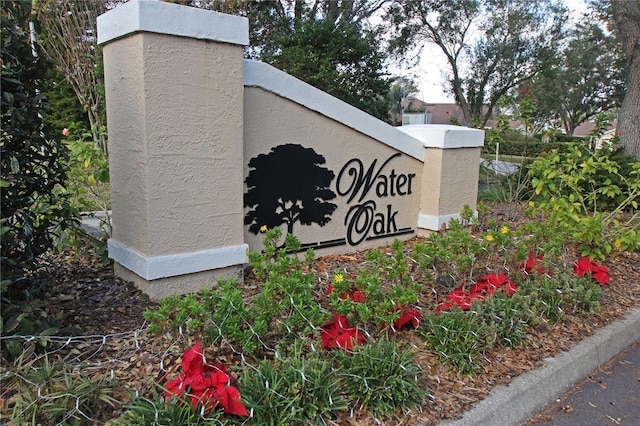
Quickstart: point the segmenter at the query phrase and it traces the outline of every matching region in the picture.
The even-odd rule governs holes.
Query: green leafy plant
[[[3,381],[8,387],[17,391],[18,398],[13,406],[9,417],[11,424],[55,424],[88,425],[94,421],[93,415],[106,405],[114,406],[119,402],[112,396],[113,390],[110,382],[107,377],[98,378],[90,377],[78,370],[72,368],[60,360],[51,361],[47,356],[34,359],[21,356],[13,364],[9,372],[3,377]]]
[[[254,351],[275,335],[280,339],[293,339],[317,333],[317,327],[328,315],[319,302],[315,299],[313,291],[313,275],[310,271],[310,264],[313,260],[313,251],[307,252],[304,263],[294,254],[301,245],[295,236],[288,234],[283,247],[278,246],[282,231],[277,228],[265,232],[263,253],[249,252],[250,262],[257,277],[263,281],[261,291],[249,304],[245,300],[239,284],[236,280],[219,280],[217,290],[202,289],[197,296],[193,294],[161,300],[159,308],[145,311],[145,318],[151,322],[151,331],[158,333],[166,329],[175,330],[195,336],[204,335],[207,343],[222,341],[249,351]]]
[[[245,362],[240,382],[243,398],[255,424],[284,425],[298,424],[303,425],[309,424],[322,425],[334,417],[336,412],[347,409],[347,403],[341,391],[341,380],[340,369],[331,364],[330,360],[321,358],[319,352],[307,352],[303,351],[306,341],[295,342],[286,355],[283,351],[274,361],[264,360],[254,365]]]
[[[454,219],[449,222],[449,228],[444,233],[434,233],[422,242],[414,244],[410,258],[419,265],[420,270],[426,275],[427,279],[436,279],[442,276],[450,276],[456,281],[462,281],[471,276],[477,256],[482,250],[482,244],[470,234],[460,221]]]
[[[463,374],[468,375],[474,374],[480,366],[480,359],[483,353],[493,345],[495,332],[479,317],[477,305],[481,302],[473,302],[471,309],[467,313],[456,307],[447,311],[442,311],[439,315],[427,316],[424,321],[424,325],[418,330],[427,340],[429,349],[437,354],[441,362],[457,369]]]
[[[74,212],[66,197],[55,190],[59,187],[64,187],[66,178],[65,162],[68,157],[67,149],[43,122],[45,100],[43,96],[42,77],[47,71],[46,60],[39,47],[35,46],[38,56],[34,57],[29,40],[28,20],[30,19],[30,2],[2,2],[2,95],[0,99],[2,110],[2,131],[0,137],[0,153],[1,183],[0,200],[1,254],[0,261],[3,299],[20,300],[25,297],[25,272],[33,268],[36,258],[54,247],[56,237],[55,228],[65,229],[70,226]]]
[[[535,192],[536,207],[550,213],[550,220],[566,230],[572,241],[579,245],[582,255],[604,259],[608,253],[623,246],[627,249],[634,249],[640,246],[638,232],[640,221],[635,214],[624,214],[629,209],[637,210],[640,193],[640,162],[622,156],[613,149],[606,147],[592,152],[582,146],[573,145],[570,151],[563,153],[554,150],[545,157],[540,157],[530,165],[529,171],[533,188]]]
[[[234,424],[233,420],[223,418],[221,412],[217,411],[213,411],[205,417],[202,409],[198,409],[194,410],[190,405],[182,403],[180,397],[176,396],[166,399],[164,389],[156,385],[150,390],[148,394],[134,397],[130,403],[124,405],[125,411],[119,418],[114,421],[114,425],[129,426],[181,425],[208,426],[218,426],[228,424]]]
[[[421,377],[422,371],[416,363],[413,353],[406,347],[402,347],[383,337],[366,345],[356,347],[351,354],[340,350],[335,354],[342,368],[338,373],[344,383],[344,387],[351,402],[366,409],[377,416],[392,415],[399,417],[402,411],[420,405],[428,393],[421,387]]]

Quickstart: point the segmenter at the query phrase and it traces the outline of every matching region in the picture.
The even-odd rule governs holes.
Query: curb
[[[606,326],[568,350],[552,358],[545,358],[546,365],[517,377],[507,386],[499,386],[493,389],[489,396],[476,404],[458,420],[442,422],[443,426],[502,425],[521,425],[563,394],[572,386],[581,381],[640,338],[640,309],[632,309],[620,320]]]

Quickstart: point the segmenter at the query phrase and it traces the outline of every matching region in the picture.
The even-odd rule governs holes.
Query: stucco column
[[[133,282],[154,299],[214,286],[220,276],[240,276],[247,257],[247,246],[244,241],[242,192],[243,178],[243,45],[248,44],[248,21],[244,18],[153,0],[132,0],[98,17],[98,42],[103,45],[109,150],[113,231],[109,244],[109,255],[115,262],[115,274]]]
[[[460,219],[460,213],[466,204],[475,210],[477,201],[480,152],[484,142],[484,131],[476,129],[450,125],[409,125],[396,128],[422,142],[425,148],[422,178],[422,189],[418,222],[419,230],[431,231],[438,230],[452,219]]]

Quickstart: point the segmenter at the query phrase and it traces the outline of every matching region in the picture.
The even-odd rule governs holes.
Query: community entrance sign
[[[115,262],[116,274],[133,282],[154,298],[212,287],[220,276],[241,277],[248,250],[261,250],[263,230],[276,227],[295,234],[306,248],[312,247],[321,254],[350,252],[391,243],[394,238],[406,239],[442,228],[467,205],[475,209],[480,151],[483,141],[483,131],[455,126],[417,125],[394,128],[266,64],[243,60],[243,46],[248,43],[248,21],[244,18],[158,1],[130,0],[98,18],[98,38],[104,49],[113,231],[108,254]]]

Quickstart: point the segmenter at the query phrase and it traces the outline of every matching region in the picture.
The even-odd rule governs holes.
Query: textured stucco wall
[[[242,197],[236,189],[242,185],[242,121],[243,86],[241,46],[149,33],[137,33],[107,44],[104,49],[109,134],[113,213],[113,239],[146,256],[157,256],[178,253],[185,253],[232,245],[242,244]]]
[[[402,195],[389,193],[386,197],[376,197],[376,186],[382,178],[378,177],[366,197],[362,201],[356,196],[349,204],[348,195],[340,196],[336,188],[339,172],[351,159],[361,160],[365,173],[373,162],[377,161],[374,168],[376,172],[384,162],[398,151],[376,140],[323,115],[260,88],[248,86],[245,90],[244,107],[244,174],[246,178],[250,171],[248,164],[250,160],[260,154],[268,154],[273,146],[288,144],[297,144],[313,149],[327,160],[322,166],[334,171],[335,176],[329,188],[338,196],[330,201],[338,207],[331,216],[331,221],[322,227],[316,224],[304,226],[299,223],[294,224],[294,234],[304,243],[344,238],[346,230],[345,218],[350,207],[372,199],[376,204],[376,212],[387,221],[390,211],[395,214],[393,222],[397,228],[416,227],[420,201],[422,162],[408,155],[404,154],[391,160],[380,173],[388,177],[393,172],[396,176],[412,174],[411,185],[411,194]],[[370,247],[376,247],[392,242],[394,237],[366,240],[356,246],[345,245],[332,248],[332,252],[349,252]],[[251,234],[245,226],[245,240],[252,249],[262,249],[262,236]],[[342,178],[342,193],[349,186],[351,177],[346,170]],[[414,237],[414,233],[396,237],[403,239]],[[403,186],[403,191],[408,191],[408,182]],[[243,192],[248,188],[243,184]]]
[[[465,148],[449,149],[427,148],[425,153],[424,172],[423,178],[424,184],[420,207],[422,214],[436,216],[445,216],[453,214],[459,214],[465,204],[475,210],[477,198],[479,171],[478,161],[481,148]]]

